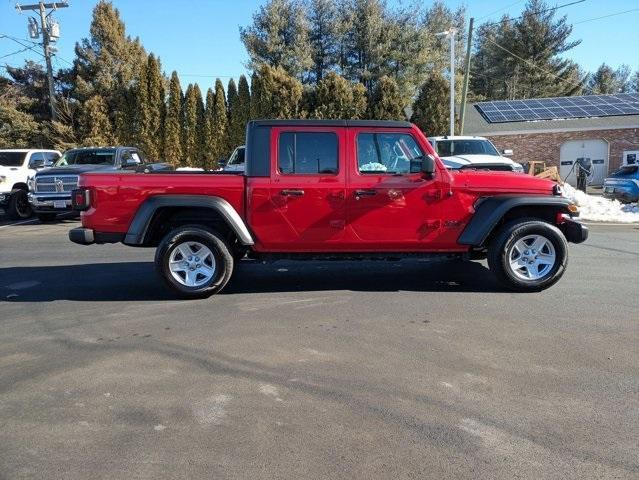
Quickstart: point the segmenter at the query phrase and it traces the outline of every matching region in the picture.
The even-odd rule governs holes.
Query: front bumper
[[[588,228],[584,224],[570,219],[566,219],[558,226],[568,241],[572,243],[582,243],[587,240],[589,232]]]
[[[70,194],[63,194],[51,195],[39,194],[30,192],[28,195],[29,202],[33,209],[37,213],[62,213],[72,211],[72,203]]]

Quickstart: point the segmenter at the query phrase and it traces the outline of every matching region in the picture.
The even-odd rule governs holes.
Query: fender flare
[[[145,240],[149,226],[157,210],[166,207],[199,207],[213,209],[222,216],[229,226],[235,232],[241,244],[249,246],[254,245],[254,241],[248,228],[238,213],[229,202],[222,198],[213,196],[197,195],[161,195],[151,197],[144,201],[137,211],[130,225],[123,242],[128,245],[142,245]]]
[[[572,203],[569,199],[558,196],[495,196],[482,198],[475,208],[475,212],[471,220],[463,231],[458,240],[459,244],[474,246],[478,247],[484,245],[485,240],[494,228],[507,212],[517,207],[527,206],[540,207],[549,207],[572,216],[575,214],[568,210],[568,206]]]

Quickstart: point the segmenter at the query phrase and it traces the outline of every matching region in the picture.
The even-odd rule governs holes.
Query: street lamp
[[[450,136],[454,136],[455,128],[455,37],[457,30],[451,27],[450,29],[436,34],[435,35],[439,37],[446,37],[450,39]]]

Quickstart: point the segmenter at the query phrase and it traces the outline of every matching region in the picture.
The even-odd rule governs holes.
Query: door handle
[[[354,195],[356,199],[358,199],[363,196],[373,196],[377,194],[377,191],[373,189],[365,189],[361,190],[355,190]]]
[[[285,190],[281,190],[280,194],[284,196],[303,196],[305,192],[303,191],[305,190],[297,189],[283,189]]]

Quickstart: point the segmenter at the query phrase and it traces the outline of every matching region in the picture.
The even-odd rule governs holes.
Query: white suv
[[[53,165],[61,155],[60,151],[53,150],[31,149],[2,149],[0,153],[0,211],[4,210],[11,219],[23,219],[31,216],[32,210],[28,201],[28,178],[36,173],[36,170]]]
[[[512,155],[512,150],[504,150],[501,155],[493,144],[487,139],[483,137],[469,136],[440,136],[438,137],[429,137],[429,141],[448,169],[460,169],[469,168],[495,170],[508,170],[516,172],[523,172],[524,170],[521,164],[515,162],[506,156]]]

